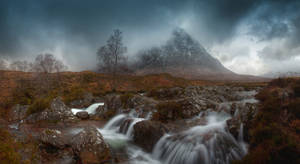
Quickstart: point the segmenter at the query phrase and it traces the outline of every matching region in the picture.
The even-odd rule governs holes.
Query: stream
[[[205,124],[198,125],[186,128],[185,130],[179,132],[166,134],[156,143],[151,153],[147,153],[133,143],[133,128],[135,124],[141,121],[151,119],[151,112],[144,118],[139,118],[133,109],[129,114],[118,114],[108,121],[102,128],[98,128],[98,131],[102,134],[104,139],[110,146],[113,153],[117,156],[123,156],[124,163],[141,164],[202,164],[228,164],[232,161],[241,159],[247,152],[247,145],[243,139],[243,124],[241,124],[239,132],[238,139],[235,139],[228,131],[226,121],[231,118],[231,115],[223,111],[217,111],[207,110],[195,117],[185,121],[194,121],[198,119],[204,119]],[[251,98],[246,98],[237,102],[242,104],[251,103],[258,103],[253,97]],[[104,104],[95,104],[86,109],[89,113],[93,113],[96,107]],[[128,128],[122,129],[121,126],[127,119],[131,119],[133,121],[128,122]],[[230,106],[232,102],[219,103],[219,107]],[[76,112],[81,111],[81,109],[72,109],[72,112]],[[74,129],[74,133],[78,133],[82,129]],[[239,112],[239,108],[234,115]]]

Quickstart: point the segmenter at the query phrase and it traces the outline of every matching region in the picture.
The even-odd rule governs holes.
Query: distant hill
[[[293,72],[289,71],[291,72],[270,72],[263,75],[264,77],[273,78],[277,78],[281,77],[279,78],[294,77],[300,77],[300,72]]]
[[[179,28],[174,30],[172,35],[165,45],[158,47],[154,47],[148,50],[143,51],[138,54],[139,59],[135,70],[136,74],[141,75],[157,73],[168,73],[175,76],[191,79],[216,80],[222,80],[245,81],[264,81],[269,79],[260,77],[244,75],[240,75],[233,72],[229,70],[225,67],[215,58],[211,56],[199,42],[194,39],[186,32],[182,29]]]

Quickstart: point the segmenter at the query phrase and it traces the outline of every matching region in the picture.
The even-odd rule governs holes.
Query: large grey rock
[[[97,101],[99,101],[99,97],[94,97],[92,93],[86,93],[84,94],[82,99],[72,101],[69,105],[74,108],[85,108],[94,103]]]
[[[146,151],[151,152],[153,148],[157,142],[163,135],[169,131],[167,127],[162,124],[158,122],[146,120],[136,123],[134,126],[133,139],[134,143],[135,143],[146,150]]]
[[[28,105],[22,105],[18,104],[16,105],[12,108],[10,116],[9,121],[20,121],[24,119],[25,119],[26,116],[26,112],[28,108]]]
[[[227,120],[227,125],[228,129],[232,135],[236,138],[238,138],[238,134],[240,133],[240,129],[242,123],[244,127],[244,135],[247,140],[248,136],[248,127],[251,123],[251,122],[257,113],[258,112],[257,105],[259,104],[251,103],[235,103],[232,105],[232,109],[233,107],[235,112],[231,119]]]
[[[40,135],[39,134],[39,139],[42,143],[46,145],[50,145],[57,148],[62,149],[66,146],[66,144],[62,136],[62,135],[61,131],[57,130],[49,129],[45,129],[45,131],[44,129]]]
[[[35,113],[27,117],[26,120],[27,123],[35,123],[39,121],[48,121],[49,123],[66,122],[71,122],[76,121],[77,118],[75,117],[71,111],[71,109],[64,104],[61,98],[55,98],[51,103],[50,109],[48,109],[48,108],[41,112],[37,113]]]
[[[108,94],[110,95],[106,95],[104,99],[105,102],[104,105],[105,110],[112,110],[120,112],[123,107],[122,102],[120,96],[121,95],[112,94]]]
[[[108,162],[112,160],[112,157],[109,148],[109,146],[105,143],[103,138],[100,132],[94,127],[87,127],[75,136],[73,138],[71,141],[71,146],[74,153],[80,160],[79,163],[90,164],[96,164]]]

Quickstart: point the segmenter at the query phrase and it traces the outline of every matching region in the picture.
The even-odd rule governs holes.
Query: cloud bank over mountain
[[[141,49],[159,45],[165,42],[169,37],[174,28],[179,27],[184,29],[195,38],[215,57],[231,70],[238,73],[244,73],[257,75],[272,71],[300,71],[300,48],[300,2],[296,0],[222,0],[191,0],[187,1],[173,0],[153,0],[149,1],[133,0],[128,1],[114,0],[90,0],[85,2],[78,0],[69,1],[53,0],[40,1],[36,0],[19,1],[13,0],[1,0],[0,5],[0,57],[11,60],[32,58],[43,52],[51,52],[64,61],[74,70],[93,69],[96,64],[96,53],[99,46],[104,44],[113,29],[118,28],[124,32],[124,41],[128,48],[128,55],[132,56]]]

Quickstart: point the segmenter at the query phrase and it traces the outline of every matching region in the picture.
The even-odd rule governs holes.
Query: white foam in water
[[[105,125],[103,129],[108,130],[109,130],[114,127],[116,126],[119,127],[122,122],[122,121],[128,116],[124,114],[120,114],[114,117]]]
[[[103,106],[105,104],[103,103],[96,103],[91,105],[87,108],[85,109],[79,109],[75,108],[71,109],[72,112],[75,116],[76,114],[77,113],[83,111],[89,112],[87,113],[90,114],[95,114],[96,110],[99,106]]]
[[[141,118],[134,118],[132,122],[131,122],[129,127],[126,133],[126,136],[130,138],[132,136],[133,132],[133,128],[135,124],[146,119]]]
[[[242,146],[238,143],[230,133],[225,130],[226,124],[226,120],[231,117],[221,114],[212,112],[206,117],[207,121],[207,125],[193,127],[183,132],[178,133],[170,135],[166,135],[159,140],[155,147],[153,151],[153,157],[159,160],[165,164],[180,164],[184,163],[195,164],[201,163],[210,164],[218,163],[219,164],[226,164],[233,160],[240,159],[244,154]]]
[[[128,114],[121,114],[114,117],[101,129],[99,129],[105,140],[114,148],[122,146],[127,149],[128,163],[137,164],[196,164],[200,163],[207,164],[228,164],[233,160],[241,159],[247,152],[247,145],[243,139],[243,125],[241,125],[237,141],[226,129],[226,122],[231,116],[223,112],[210,112],[206,115],[201,114],[193,119],[206,119],[206,125],[198,125],[190,128],[185,131],[173,134],[166,134],[155,145],[152,153],[146,153],[140,148],[134,145],[130,142],[133,132],[135,123],[152,118],[150,117],[138,118],[136,112],[133,111]],[[121,124],[128,119],[132,119],[125,134],[119,133]],[[255,99],[247,99],[250,100],[245,102],[257,103]],[[245,99],[241,101],[242,103]]]

